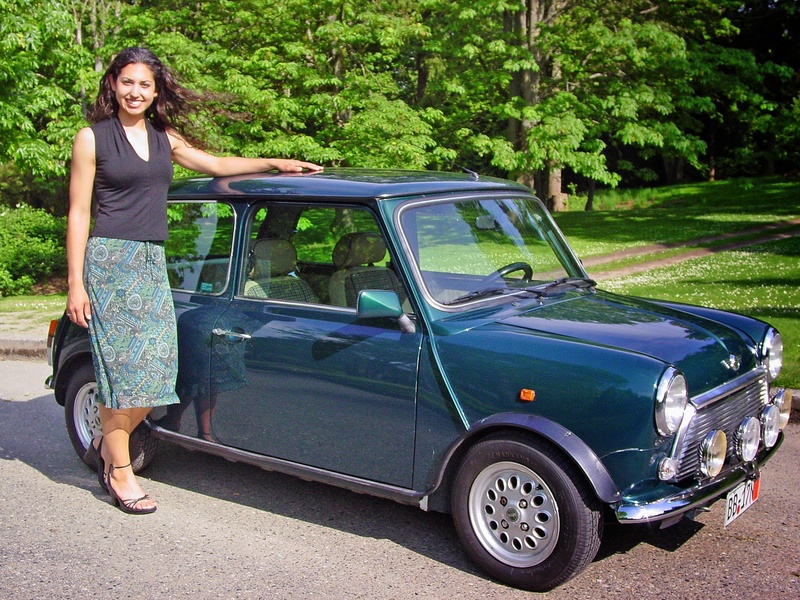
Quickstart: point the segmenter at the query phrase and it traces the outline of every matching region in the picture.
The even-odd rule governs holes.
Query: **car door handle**
[[[219,328],[215,328],[211,331],[215,335],[224,338],[228,338],[227,342],[228,341],[232,341],[249,340],[252,336],[246,333],[237,331],[232,331]],[[234,340],[229,338],[236,338]]]

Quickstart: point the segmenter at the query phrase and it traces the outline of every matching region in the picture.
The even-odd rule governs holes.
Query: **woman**
[[[88,448],[97,461],[99,481],[121,511],[142,515],[156,511],[157,503],[142,490],[132,471],[128,437],[154,407],[180,402],[175,393],[177,354],[176,324],[164,260],[163,243],[167,236],[166,198],[173,172],[172,162],[207,175],[224,176],[273,170],[296,172],[322,170],[320,166],[306,162],[282,159],[258,159],[213,156],[195,147],[175,128],[184,122],[194,96],[179,85],[168,69],[148,49],[135,47],[123,50],[113,61],[103,76],[90,127],[80,129],[73,144],[67,234],[68,285],[67,318],[89,331],[100,402],[101,435]],[[89,233],[92,196],[99,206],[94,227]]]

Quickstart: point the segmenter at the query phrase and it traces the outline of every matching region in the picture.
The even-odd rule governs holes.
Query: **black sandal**
[[[88,464],[94,464],[95,469],[97,470],[98,482],[103,490],[108,491],[108,486],[106,481],[105,464],[101,454],[102,440],[101,436],[96,449],[94,445],[94,440],[91,441],[84,456],[84,461]]]
[[[150,496],[146,494],[140,498],[134,499],[120,499],[117,495],[113,488],[112,481],[113,472],[116,468],[121,469],[131,467],[131,463],[120,467],[116,467],[112,464],[109,468],[107,483],[108,483],[108,491],[111,496],[114,505],[124,512],[130,514],[149,514],[156,511],[157,506],[148,507],[139,509],[135,508],[137,504],[145,500],[149,500]]]

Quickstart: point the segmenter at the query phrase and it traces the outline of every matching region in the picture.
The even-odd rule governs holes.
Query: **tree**
[[[69,15],[62,4],[56,3],[43,4],[29,0],[1,0],[0,8],[0,162],[13,162],[19,169],[40,178],[64,175],[74,125],[81,116],[74,103],[80,77],[80,69],[73,54],[75,47],[68,33],[71,29]]]
[[[78,129],[85,124],[86,96],[94,94],[97,88],[96,62],[100,54],[105,24],[118,13],[119,3],[100,0],[67,0],[43,3],[32,0],[0,0],[0,162],[5,181],[17,183],[3,188],[3,196],[6,202],[14,203],[22,201],[37,207],[45,206],[57,212],[66,211],[66,177],[73,138]],[[85,30],[89,30],[92,46],[84,46]]]
[[[731,146],[739,150],[729,154],[732,168],[773,175],[778,169],[796,169],[800,155],[800,137],[798,133],[797,108],[800,99],[800,5],[794,0],[749,0],[728,11],[728,17],[739,32],[729,43],[731,50],[741,53],[740,61],[754,65],[748,76],[752,98],[750,110],[725,121],[730,133],[743,132],[744,138],[731,138]]]
[[[266,0],[56,0],[48,4],[29,0],[0,0],[0,188],[5,202],[22,199],[36,203],[63,190],[71,142],[96,91],[100,72],[115,52],[128,45],[148,45],[206,100],[193,124],[211,151],[235,154],[297,156],[324,163],[354,166],[451,169],[455,163],[482,173],[516,178],[535,188],[555,209],[562,206],[564,184],[587,186],[682,178],[688,174],[745,173],[757,166],[790,165],[798,159],[797,118],[800,20],[796,2],[785,0],[615,0],[336,0],[271,2]]]
[[[394,71],[399,56],[409,40],[423,33],[410,2],[351,0],[308,2],[290,0],[280,3],[252,0],[243,2],[199,2],[189,5],[179,2],[143,3],[126,22],[119,44],[125,45],[136,39],[143,40],[179,72],[191,86],[206,93],[206,113],[215,123],[204,134],[218,150],[246,155],[293,155],[320,162],[357,166],[404,167],[426,168],[439,147],[432,137],[432,124],[439,116],[435,109],[413,110],[403,102]],[[168,31],[157,29],[153,6],[158,3],[158,18],[172,24]]]
[[[647,1],[603,2],[577,2],[570,0],[480,0],[452,2],[425,2],[427,21],[436,38],[425,45],[425,93],[432,93],[439,105],[448,105],[447,121],[461,139],[460,147],[490,158],[490,164],[536,189],[556,211],[564,205],[560,174],[564,168],[589,180],[614,185],[620,181],[620,171],[634,169],[628,161],[620,160],[609,166],[609,152],[614,148],[633,148],[645,155],[662,152],[686,158],[695,163],[704,146],[696,137],[689,136],[669,119],[676,109],[676,97],[692,92],[684,82],[689,66],[682,38],[655,17],[657,13]]]

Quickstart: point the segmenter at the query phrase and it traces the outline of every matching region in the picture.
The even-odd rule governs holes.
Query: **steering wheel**
[[[531,280],[533,276],[533,270],[530,264],[523,262],[514,262],[503,267],[490,274],[483,279],[484,283],[492,282],[505,277],[511,273],[518,271],[522,271],[524,280]]]

